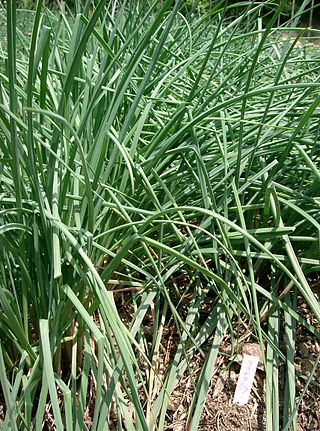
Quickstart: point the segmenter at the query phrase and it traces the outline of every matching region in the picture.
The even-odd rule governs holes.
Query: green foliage
[[[38,1],[30,35],[17,28],[15,2],[9,2],[6,13],[7,39],[0,49],[0,158],[0,380],[6,404],[4,429],[37,430],[55,425],[58,430],[104,430],[114,420],[120,430],[163,430],[168,416],[170,396],[195,355],[201,357],[204,369],[194,382],[194,396],[189,405],[188,420],[191,430],[197,430],[221,342],[228,336],[233,352],[239,348],[234,337],[235,324],[246,329],[248,336],[266,346],[267,398],[267,428],[279,430],[279,381],[275,371],[283,360],[287,367],[284,427],[296,421],[296,404],[294,358],[295,325],[302,325],[317,338],[320,332],[300,316],[295,305],[298,292],[319,322],[320,307],[307,278],[319,270],[319,198],[319,54],[300,45],[290,28],[277,29],[278,9],[262,30],[261,4],[244,8],[236,20],[223,16],[218,6],[211,16],[186,16],[180,12],[183,5],[168,1],[150,8],[145,2],[116,3],[112,9],[106,0],[100,0],[92,10],[89,1],[77,16],[67,18],[62,11],[54,15]],[[168,327],[177,336],[164,377],[160,371]],[[279,349],[282,335],[288,341],[286,352]]]

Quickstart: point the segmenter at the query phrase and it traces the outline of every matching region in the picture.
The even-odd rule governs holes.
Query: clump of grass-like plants
[[[266,21],[261,18],[262,2],[240,3],[237,18],[230,18],[228,1],[214,1],[209,15],[180,14],[180,2],[130,2],[87,1],[83,8],[78,0],[75,12],[51,14],[38,0],[31,35],[21,33],[16,26],[16,3],[8,1],[0,20],[7,25],[7,37],[0,49],[0,163],[0,379],[5,407],[4,430],[42,429],[44,423],[60,430],[105,430],[112,421],[121,430],[164,430],[171,393],[197,354],[203,358],[202,372],[196,380],[188,414],[189,430],[197,430],[221,341],[227,336],[235,352],[238,344],[233,334],[236,325],[246,327],[246,336],[265,346],[267,430],[295,429],[298,395],[295,391],[295,328],[298,323],[319,338],[319,331],[299,315],[295,305],[299,294],[319,322],[320,308],[308,279],[319,270],[320,185],[319,154],[319,58],[300,45],[298,24],[301,14],[311,5],[307,0],[288,24],[276,27],[284,0]],[[175,343],[163,377],[158,374],[163,342],[168,327],[174,327]],[[279,416],[279,380],[277,370],[281,361],[286,368],[283,417]],[[279,348],[284,337],[287,349]]]

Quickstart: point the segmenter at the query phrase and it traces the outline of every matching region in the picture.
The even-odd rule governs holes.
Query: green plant
[[[297,47],[298,38],[290,38],[290,27],[274,27],[284,1],[263,30],[259,19],[255,30],[246,33],[248,19],[255,19],[263,5],[254,5],[233,21],[226,18],[223,2],[215,2],[210,15],[188,20],[179,12],[179,2],[165,1],[162,8],[134,2],[116,3],[110,11],[107,0],[101,0],[92,12],[89,0],[81,12],[70,21],[62,14],[55,16],[45,10],[38,0],[31,38],[17,32],[15,2],[7,2],[7,46],[1,46],[1,77],[0,146],[1,160],[0,193],[0,379],[6,406],[4,429],[40,429],[52,419],[58,430],[106,429],[116,414],[117,429],[140,430],[164,429],[171,393],[197,352],[203,357],[203,371],[196,383],[188,418],[191,431],[197,429],[221,340],[228,334],[233,351],[238,346],[233,336],[234,319],[262,344],[267,343],[267,429],[279,430],[278,380],[274,369],[282,359],[287,365],[285,425],[295,420],[294,325],[298,322],[318,337],[320,333],[298,314],[294,305],[298,291],[319,321],[320,308],[306,276],[319,270],[319,149],[317,145],[319,112],[318,58]],[[179,336],[163,381],[159,373],[164,335],[170,325]],[[279,331],[283,331],[288,341],[287,352],[279,351]],[[202,347],[213,335],[207,356]],[[279,316],[285,315],[286,326],[279,328]],[[211,304],[208,315],[202,314],[208,300]],[[16,38],[22,45],[17,55]],[[124,313],[130,323],[121,321]]]

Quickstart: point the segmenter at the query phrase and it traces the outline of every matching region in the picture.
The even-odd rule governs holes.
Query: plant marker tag
[[[235,404],[244,405],[248,402],[250,393],[252,388],[254,378],[259,361],[259,357],[250,355],[243,355],[243,359],[238,380],[234,396],[233,403]]]

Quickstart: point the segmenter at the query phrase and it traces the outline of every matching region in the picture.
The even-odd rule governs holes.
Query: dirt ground
[[[237,361],[233,361],[230,367],[226,370],[228,359],[222,355],[217,360],[215,373],[212,379],[210,388],[201,420],[199,431],[265,431],[265,417],[266,413],[265,398],[266,382],[263,367],[257,370],[249,400],[245,406],[240,406],[233,404],[233,398],[240,371],[240,365]],[[319,341],[303,327],[297,325],[296,351],[295,355],[296,387],[296,400],[301,395],[320,350]],[[320,431],[320,365],[315,372],[314,377],[307,389],[299,405],[297,424],[297,431]],[[186,420],[189,404],[193,395],[193,390],[190,376],[183,379],[172,395],[172,413],[167,422],[166,430],[179,431],[187,430]],[[306,305],[299,297],[298,304],[298,312],[320,332],[320,325],[308,310]],[[280,429],[282,422],[282,411],[286,365],[280,362],[279,370],[280,418]],[[196,379],[201,366],[201,360],[194,365],[195,374],[192,378]],[[315,295],[320,299],[319,286]],[[228,349],[227,343],[224,344],[224,350]],[[279,348],[285,348],[283,341]],[[235,358],[241,362],[241,355]]]
[[[199,426],[199,431],[264,431],[266,418],[265,397],[266,385],[264,369],[262,363],[258,366],[249,400],[245,406],[240,406],[233,404],[233,398],[239,375],[242,357],[241,352],[236,357],[230,358],[230,343],[228,338],[221,344],[221,353],[218,357],[215,366],[214,373]],[[305,387],[306,381],[320,351],[319,340],[303,327],[298,324],[296,334],[295,370],[297,375],[296,384],[296,399],[298,399]],[[179,384],[174,391],[171,397],[166,425],[164,430],[179,431],[187,431],[187,417],[189,408],[194,392],[193,384],[189,373],[182,377]],[[297,431],[320,431],[320,366],[315,370],[314,377],[307,389],[299,405],[297,425]],[[302,299],[298,297],[298,313],[320,332],[320,323],[315,319]],[[279,370],[280,418],[280,430],[282,421],[281,413],[283,401],[285,374],[285,364],[280,362]],[[256,340],[246,339],[242,346],[242,353],[255,354],[259,348]],[[196,381],[202,368],[203,361],[199,356],[194,358],[191,367],[193,380]],[[320,301],[320,285],[318,282],[313,290]],[[0,430],[3,417],[3,408],[0,400]],[[280,343],[280,349],[285,351],[285,345],[282,339]],[[54,430],[55,426],[47,423],[47,429]],[[90,427],[91,420],[86,423]],[[252,349],[257,349],[255,353]],[[116,421],[114,425],[116,430]]]

